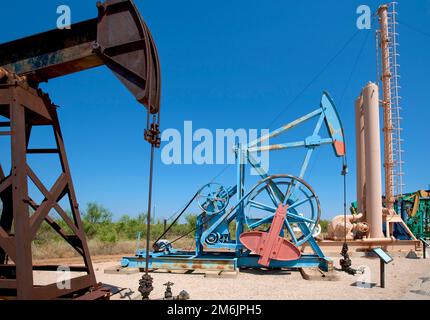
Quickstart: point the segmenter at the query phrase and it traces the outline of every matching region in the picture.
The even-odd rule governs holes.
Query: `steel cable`
[[[271,126],[284,114],[286,110],[294,104],[306,91],[327,69],[343,52],[354,39],[358,34],[360,30],[358,30],[348,39],[336,53],[324,66],[311,80],[287,105],[272,121],[267,127]],[[188,208],[194,200],[198,193],[196,193],[190,201],[186,204],[184,208],[175,219],[172,223],[163,233],[156,241],[156,242],[166,235],[171,228],[179,219]],[[368,34],[362,46],[359,54],[355,62],[346,86],[342,95],[342,100],[351,80],[359,59],[361,55],[368,37]],[[170,242],[172,244],[177,241],[187,236],[196,230],[194,227],[193,229]],[[210,181],[212,182],[226,171],[229,166],[227,165]],[[170,220],[177,215],[179,211],[170,216],[168,220]],[[209,222],[215,216],[213,216],[208,219],[206,219],[205,223]],[[344,212],[346,212],[346,198],[344,204]],[[343,179],[346,181],[346,178]],[[343,188],[346,189],[346,186]]]
[[[343,45],[340,49],[324,66],[311,80],[298,94],[294,97],[280,113],[271,121],[267,127],[271,127],[285,112],[290,107],[302,96],[315,81],[319,79],[319,78],[328,68],[340,55],[348,46],[361,30],[357,30]]]

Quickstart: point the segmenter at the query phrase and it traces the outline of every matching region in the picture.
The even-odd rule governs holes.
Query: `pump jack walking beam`
[[[74,24],[69,29],[61,30],[57,29],[0,45],[0,66],[10,72],[21,76],[25,76],[30,84],[34,86],[41,82],[100,66],[105,65],[110,68],[131,93],[154,114],[158,113],[160,105],[160,69],[157,50],[148,28],[131,0],[108,0],[103,5],[100,1],[97,5],[99,13],[97,18]]]

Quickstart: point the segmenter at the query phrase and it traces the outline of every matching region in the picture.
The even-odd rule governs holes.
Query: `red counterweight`
[[[240,241],[245,247],[254,252],[261,257],[258,262],[260,265],[268,267],[270,264],[271,260],[287,261],[298,260],[301,256],[301,252],[295,245],[286,239],[280,236],[281,231],[287,214],[287,210],[288,206],[284,206],[280,204],[273,219],[269,232],[256,231],[246,232],[240,235]]]

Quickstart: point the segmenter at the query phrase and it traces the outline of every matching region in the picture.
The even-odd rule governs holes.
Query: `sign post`
[[[427,247],[430,247],[430,244],[425,240],[427,239],[421,238],[420,239],[421,243],[422,241],[423,249],[423,259],[426,259],[426,253]]]
[[[391,263],[393,260],[394,259],[381,248],[379,247],[380,248],[375,248],[371,250],[379,257],[380,261],[380,284],[381,288],[385,288],[385,265]]]

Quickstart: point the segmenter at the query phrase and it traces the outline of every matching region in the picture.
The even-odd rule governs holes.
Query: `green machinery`
[[[411,231],[417,239],[430,239],[430,191],[421,190],[414,193],[406,194],[399,198],[395,205],[395,209],[401,216]]]
[[[421,190],[414,193],[409,193],[399,197],[395,203],[395,210],[406,224],[409,229],[417,239],[430,239],[430,190],[428,191]],[[411,236],[403,226],[399,224],[394,224],[393,235],[397,240],[410,240]],[[351,214],[357,214],[357,202],[353,202],[350,208]],[[383,227],[385,233],[385,224]],[[382,200],[384,203],[384,198]]]

